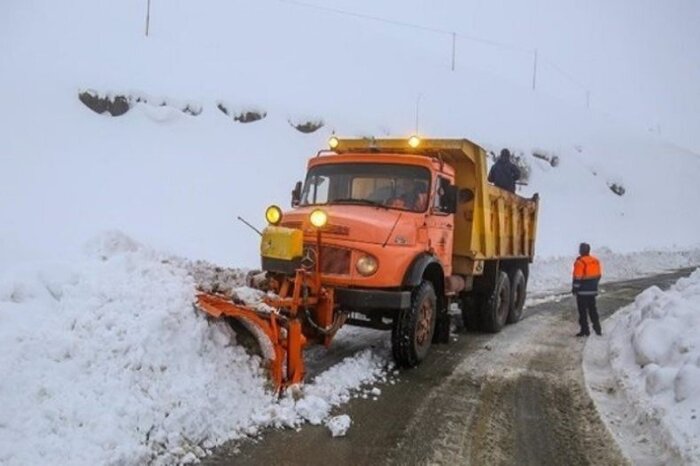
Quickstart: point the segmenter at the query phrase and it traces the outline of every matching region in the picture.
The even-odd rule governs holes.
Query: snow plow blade
[[[253,335],[257,339],[268,366],[270,378],[275,387],[278,391],[302,381],[304,372],[302,354],[305,339],[301,333],[300,323],[292,321],[286,317],[274,312],[266,313],[242,304],[235,304],[231,299],[224,296],[204,293],[199,293],[197,297],[196,306],[202,311],[215,318],[230,317],[239,320]]]
[[[257,340],[270,372],[270,378],[277,389],[282,388],[283,375],[281,371],[286,350],[280,337],[280,331],[275,314],[266,315],[244,305],[234,304],[230,299],[223,296],[202,293],[197,296],[197,307],[202,311],[215,318],[230,317],[239,320],[253,335]]]
[[[345,320],[345,314],[334,315],[334,291],[323,288],[318,281],[318,276],[300,269],[296,271],[295,276],[284,278],[275,289],[278,294],[266,296],[262,301],[266,306],[260,309],[244,304],[237,303],[227,296],[205,293],[197,294],[196,307],[214,318],[230,317],[238,320],[250,331],[257,340],[264,357],[269,365],[270,378],[278,391],[303,381],[304,373],[303,349],[312,342],[329,345],[334,335]]]

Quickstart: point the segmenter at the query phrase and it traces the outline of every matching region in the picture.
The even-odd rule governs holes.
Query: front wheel
[[[400,367],[415,367],[424,359],[429,350],[435,329],[437,312],[437,299],[432,283],[424,281],[412,292],[411,307],[400,311],[394,320],[392,331],[392,350],[394,359]]]

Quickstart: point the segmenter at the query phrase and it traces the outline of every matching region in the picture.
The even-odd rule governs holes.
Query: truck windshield
[[[321,165],[311,168],[307,174],[301,198],[301,205],[340,204],[375,205],[380,207],[419,212],[424,212],[428,206],[428,196],[430,185],[430,171],[423,167],[407,165],[364,163],[351,164],[350,163]]]

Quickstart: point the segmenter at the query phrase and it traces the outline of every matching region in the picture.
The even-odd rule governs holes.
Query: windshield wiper
[[[389,207],[380,202],[368,199],[350,198],[342,198],[340,199],[335,199],[331,201],[331,203],[342,204],[358,204],[369,205],[386,209],[390,208]]]

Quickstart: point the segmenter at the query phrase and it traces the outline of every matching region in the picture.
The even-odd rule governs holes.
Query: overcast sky
[[[585,104],[586,89],[590,90],[592,107],[640,127],[661,131],[662,136],[700,153],[700,12],[699,0],[590,0],[586,1],[566,0],[454,0],[450,1],[396,0],[377,2],[359,2],[355,0],[335,0],[331,2],[306,1],[459,32],[515,45],[523,49],[538,49],[540,58],[538,86],[541,91]],[[530,85],[532,56],[524,52],[510,51],[461,39],[458,43],[458,67],[464,67],[465,58],[473,56],[476,60],[466,66],[486,67],[523,85]],[[445,60],[449,60],[449,39],[445,39]],[[415,32],[429,40],[430,33]],[[565,72],[568,76],[553,68],[552,64]],[[337,21],[328,13],[329,21]]]

